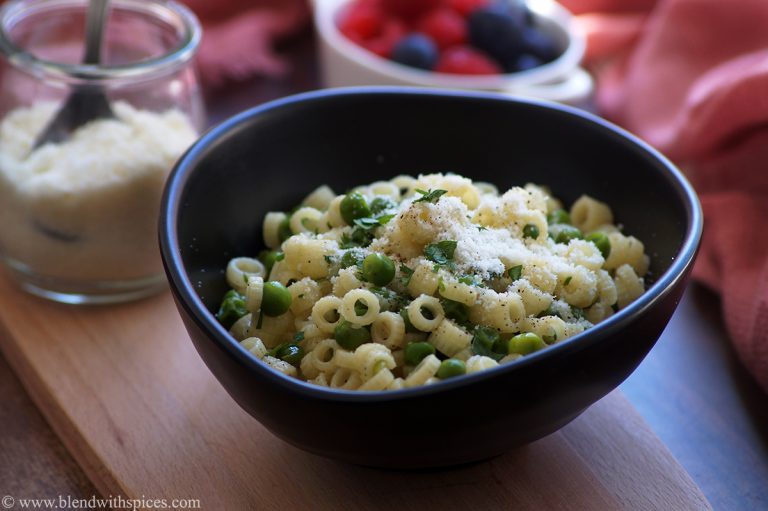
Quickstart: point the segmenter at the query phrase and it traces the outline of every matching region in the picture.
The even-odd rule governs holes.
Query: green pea
[[[370,331],[364,327],[359,327],[347,321],[343,320],[336,327],[334,331],[334,338],[341,347],[350,351],[354,350],[361,345],[371,341],[371,336]]]
[[[542,349],[546,347],[545,343],[537,334],[528,332],[530,333],[523,333],[513,336],[510,340],[508,346],[508,353],[515,354],[526,355]]]
[[[361,255],[358,251],[354,250],[349,250],[344,253],[341,259],[341,268],[347,268],[351,266],[358,266],[362,263],[362,259]]]
[[[286,344],[279,347],[276,352],[276,357],[296,367],[300,362],[304,355],[304,350],[299,345],[291,343],[292,344]]]
[[[508,275],[510,279],[514,282],[520,279],[522,275],[523,267],[522,265],[517,265],[513,267],[511,267],[508,271]]]
[[[412,342],[405,347],[404,356],[405,363],[412,366],[416,366],[427,356],[435,354],[435,347],[431,344],[427,342]]]
[[[230,290],[225,294],[218,312],[217,311],[216,317],[225,328],[229,328],[239,319],[247,314],[248,312],[245,306],[245,297],[241,295],[235,290]]]
[[[571,222],[570,215],[566,210],[562,209],[557,209],[548,214],[547,219],[548,224],[570,224]]]
[[[280,242],[282,243],[293,235],[293,233],[290,227],[290,217],[287,217],[281,221],[278,227],[278,237]]]
[[[526,224],[523,229],[523,237],[527,238],[538,239],[540,232],[537,226],[533,224]]]
[[[443,379],[451,378],[456,376],[460,376],[466,374],[466,365],[464,361],[452,358],[443,361],[440,366],[437,372],[437,377]]]
[[[284,258],[284,254],[279,251],[271,251],[265,250],[259,253],[258,259],[264,264],[265,268],[265,274],[267,278],[276,262],[281,260]]]
[[[261,310],[265,315],[274,317],[284,314],[290,307],[292,300],[292,296],[289,290],[279,282],[276,281],[264,282],[262,299]]]
[[[573,239],[580,239],[584,237],[578,228],[565,224],[555,224],[549,227],[549,236],[557,243],[564,243],[566,244]]]
[[[340,214],[347,224],[352,225],[354,220],[358,218],[371,217],[371,211],[363,195],[358,192],[354,192],[347,194],[340,204]]]
[[[369,255],[363,260],[362,271],[364,280],[372,283],[377,286],[384,286],[390,283],[395,278],[395,266],[393,261],[383,254],[375,253]]]
[[[609,257],[611,249],[610,241],[608,237],[605,233],[601,232],[594,232],[586,237],[586,240],[594,243],[601,253],[606,260]]]

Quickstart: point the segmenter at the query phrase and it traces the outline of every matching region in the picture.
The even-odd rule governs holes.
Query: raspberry
[[[406,29],[403,23],[396,19],[391,18],[384,21],[379,35],[371,39],[362,42],[361,45],[370,51],[384,58],[390,58],[394,47],[406,34]]]
[[[471,75],[479,75],[498,74],[502,72],[501,68],[492,60],[487,56],[479,51],[469,47],[463,46],[458,46],[447,49],[443,52],[434,70],[443,73]]]
[[[466,22],[459,14],[452,10],[444,7],[430,11],[418,22],[418,30],[432,38],[440,49],[444,49],[452,46],[461,45],[465,43],[467,39],[467,27]]]
[[[447,5],[457,12],[463,16],[469,15],[474,9],[488,5],[490,2],[490,0],[447,0]]]
[[[403,20],[412,20],[433,9],[441,4],[441,0],[381,0],[383,10],[392,15],[399,17]]]
[[[380,9],[376,3],[369,1],[358,1],[350,3],[348,8],[344,13],[339,25],[339,31],[351,40],[360,43],[377,35],[380,30],[383,17]]]

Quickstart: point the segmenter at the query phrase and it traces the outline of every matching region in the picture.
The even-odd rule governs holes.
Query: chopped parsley
[[[583,309],[573,306],[570,307],[571,313],[573,317],[579,320],[586,319],[586,317]]]
[[[536,317],[538,318],[542,318],[548,316],[554,316],[558,317],[562,319],[562,317],[560,313],[554,306],[554,304],[550,304],[545,310],[539,313]]]
[[[390,220],[396,216],[395,214],[385,214],[377,217],[377,219],[380,225],[386,225]]]
[[[355,225],[362,229],[367,230],[371,230],[375,228],[380,226],[379,222],[376,218],[368,217],[361,218],[357,218],[353,221]]]
[[[397,312],[401,308],[406,306],[410,301],[408,298],[401,295],[392,290],[385,287],[377,287],[375,286],[370,288],[370,291],[377,295],[380,299],[380,303],[382,306],[382,310],[387,310],[393,312]]]
[[[407,287],[409,283],[412,276],[414,272],[414,270],[403,264],[401,264],[400,267],[400,271],[403,275],[402,280],[402,284]]]
[[[354,307],[355,314],[358,316],[363,316],[367,313],[368,309],[368,306],[359,300],[355,302]]]
[[[461,283],[472,286],[481,287],[485,287],[484,282],[475,275],[464,275],[458,278],[458,280]]]
[[[444,298],[440,300],[446,317],[453,320],[458,324],[466,328],[471,328],[472,324],[469,318],[469,307],[463,303]]]
[[[500,353],[495,351],[494,348],[499,346],[499,342],[501,338],[498,331],[490,327],[484,326],[477,326],[474,331],[474,334],[471,343],[472,352],[477,355],[487,356],[497,361],[501,360],[507,353]]]
[[[347,249],[355,247],[367,247],[373,241],[373,234],[365,229],[357,227],[349,234],[344,233],[341,238],[340,249]]]
[[[521,265],[516,265],[518,266],[511,267],[508,271],[508,275],[510,279],[514,282],[520,279],[522,275],[523,266]]]
[[[427,245],[424,250],[424,255],[430,260],[440,265],[450,265],[453,259],[455,250],[457,246],[457,241],[453,240],[444,240],[439,242]]]
[[[347,268],[351,266],[355,266],[362,270],[362,265],[364,258],[363,253],[354,249],[351,249],[344,253],[342,257],[340,262],[341,268]]]
[[[385,211],[395,208],[397,206],[390,198],[380,196],[373,199],[370,204],[370,210],[373,215],[377,215]]]
[[[380,226],[385,226],[393,217],[394,219],[395,214],[386,214],[376,217],[366,217],[354,219],[353,221],[356,226],[367,231],[372,230]]]
[[[423,196],[413,201],[415,203],[421,202],[425,202],[434,203],[438,201],[441,196],[448,192],[446,191],[448,190],[438,189],[425,191],[421,189],[414,190]]]

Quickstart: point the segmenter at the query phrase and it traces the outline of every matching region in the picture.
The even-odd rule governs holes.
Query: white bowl
[[[579,66],[585,50],[585,40],[582,34],[574,28],[572,14],[553,0],[527,0],[537,27],[555,39],[564,50],[556,60],[526,71],[498,75],[466,76],[431,72],[408,67],[380,57],[359,46],[345,37],[338,29],[339,15],[351,0],[314,0],[314,20],[319,38],[321,77],[326,87],[337,87],[361,85],[402,85],[495,91],[513,95],[533,97],[573,104],[583,102],[593,93],[594,84],[590,75]]]

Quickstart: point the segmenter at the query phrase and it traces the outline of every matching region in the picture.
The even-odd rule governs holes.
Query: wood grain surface
[[[201,499],[202,509],[404,509],[647,509],[701,510],[710,508],[701,492],[619,392],[613,393],[561,431],[535,443],[489,461],[454,470],[411,473],[381,471],[342,464],[307,454],[276,439],[233,402],[200,360],[184,330],[169,293],[136,303],[106,308],[79,308],[49,303],[15,290],[4,276],[0,280],[0,347],[53,427],[103,496]]]
[[[19,498],[54,498],[60,495],[76,495],[82,498],[87,498],[96,494],[96,490],[47,424],[24,390],[5,360],[0,357],[0,496],[9,495]]]
[[[621,387],[626,396],[703,491],[714,509],[725,511],[745,511],[768,510],[768,396],[741,364],[723,325],[718,297],[703,287],[695,284],[688,289],[666,330],[649,355]]]

